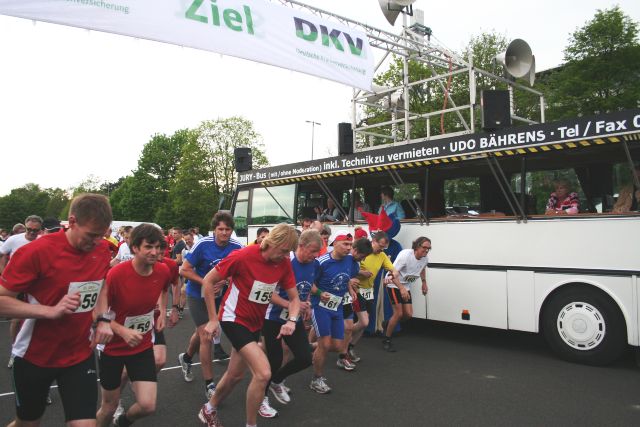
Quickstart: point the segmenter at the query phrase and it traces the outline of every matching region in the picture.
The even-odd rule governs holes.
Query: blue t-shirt
[[[223,246],[219,246],[212,235],[198,240],[186,256],[186,260],[192,265],[195,271],[200,277],[204,278],[209,271],[214,267],[223,259],[233,251],[243,247],[242,243],[234,239],[230,239],[227,245]],[[201,285],[190,280],[187,280],[186,293],[189,296],[195,298],[203,298],[201,291]]]
[[[387,204],[380,207],[379,214],[383,208],[384,208],[387,215],[389,216],[393,215],[398,219],[405,219],[405,214],[404,210],[401,205],[401,204],[396,201],[392,201]]]
[[[324,292],[328,292],[336,296],[342,297],[348,292],[348,284],[350,279],[357,276],[359,272],[359,264],[354,260],[353,256],[349,254],[340,260],[333,259],[329,253],[318,258],[319,267],[315,282],[318,289]],[[313,305],[317,305],[320,300],[319,296],[311,295],[311,301]]]
[[[307,301],[310,292],[319,268],[319,264],[317,259],[315,259],[311,262],[307,263],[300,263],[293,252],[290,254],[291,263],[296,281],[296,285],[300,301]],[[280,318],[283,308],[275,304],[270,304],[266,313],[265,319],[284,322],[286,321]],[[278,295],[287,301],[288,299],[287,291],[278,286]]]

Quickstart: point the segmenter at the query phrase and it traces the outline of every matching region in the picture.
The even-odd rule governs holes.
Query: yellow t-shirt
[[[378,254],[371,254],[361,261],[360,266],[361,269],[365,269],[373,274],[370,278],[365,278],[362,276],[358,276],[361,288],[372,288],[375,280],[379,271],[383,267],[389,271],[395,270],[393,264],[389,258],[383,251]]]

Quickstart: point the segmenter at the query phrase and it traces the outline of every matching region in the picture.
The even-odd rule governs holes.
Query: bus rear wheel
[[[544,335],[549,345],[561,358],[573,362],[594,365],[605,365],[611,363],[620,357],[626,345],[626,326],[622,315],[618,307],[607,295],[600,291],[586,286],[572,286],[558,291],[544,306],[542,317]]]

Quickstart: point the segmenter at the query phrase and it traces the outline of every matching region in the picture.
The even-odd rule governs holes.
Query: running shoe
[[[338,358],[336,364],[338,367],[347,371],[352,371],[356,369],[356,365],[347,358],[346,357],[344,358]]]
[[[230,357],[224,350],[221,345],[222,344],[215,344],[214,347],[214,361],[221,361],[228,360]]]
[[[183,319],[184,315],[184,307],[179,307],[178,310],[179,319]]]
[[[166,312],[166,317],[169,318],[170,318],[171,314],[171,311],[173,310],[167,309]]]
[[[269,400],[268,396],[265,396],[259,408],[259,414],[261,417],[268,418],[273,418],[278,416],[278,414],[277,410],[270,406]]]
[[[291,399],[283,384],[278,384],[273,382],[269,385],[269,389],[278,401],[283,404],[288,404],[291,400]]]
[[[320,394],[324,394],[328,393],[332,390],[331,389],[326,383],[326,379],[323,377],[314,377],[311,382],[310,385],[310,389]]]
[[[396,352],[396,350],[391,341],[392,340],[383,340],[383,349],[388,352]]]
[[[14,355],[12,354],[9,359],[7,366],[9,369],[13,369],[12,368],[14,364]]]
[[[206,404],[202,406],[199,412],[198,417],[202,423],[207,425],[209,427],[223,427],[222,423],[218,417],[217,411],[207,412]]]
[[[117,409],[116,410],[114,413],[113,418],[113,424],[116,425],[117,423],[118,418],[123,414],[125,413],[125,410],[121,400],[119,400]]]
[[[355,363],[360,361],[361,359],[356,353],[353,346],[350,346],[348,350],[347,354],[350,360]]]
[[[205,388],[205,393],[208,401],[209,400],[214,396],[216,388],[216,384],[214,382],[210,382]]]
[[[290,388],[287,386],[286,385],[284,381],[283,380],[280,384],[289,395],[293,394]]]
[[[46,405],[51,405],[53,403],[52,400],[51,394],[50,391],[47,395],[46,401]]]
[[[181,367],[183,374],[184,380],[187,382],[192,382],[194,378],[194,376],[191,369],[191,363],[187,363],[184,359],[185,353],[180,353],[178,357]]]

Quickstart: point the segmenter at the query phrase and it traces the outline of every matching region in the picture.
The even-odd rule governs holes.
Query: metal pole
[[[307,120],[304,122],[312,124],[312,130],[311,151],[311,160],[313,160],[314,154],[314,135],[315,125],[321,125],[321,123]]]

